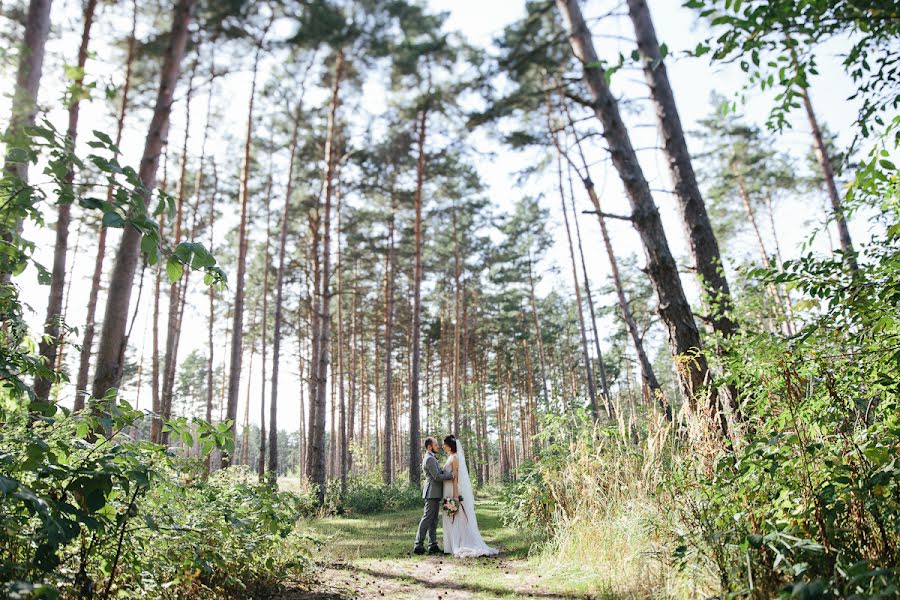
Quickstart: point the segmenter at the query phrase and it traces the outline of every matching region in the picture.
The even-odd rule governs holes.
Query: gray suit
[[[437,520],[439,512],[439,507],[443,494],[443,481],[453,479],[453,473],[452,469],[446,472],[440,467],[436,458],[433,453],[427,452],[423,460],[422,467],[425,477],[425,482],[423,487],[424,513],[419,525],[416,540],[416,546],[422,546],[427,531],[431,548],[437,546]]]

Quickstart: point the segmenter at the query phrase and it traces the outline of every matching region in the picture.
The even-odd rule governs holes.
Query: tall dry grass
[[[714,594],[718,587],[714,573],[695,562],[680,569],[673,557],[675,534],[679,529],[678,514],[668,480],[674,461],[680,461],[671,428],[665,421],[650,419],[637,444],[625,428],[595,428],[591,435],[580,435],[563,443],[560,454],[564,459],[539,467],[546,492],[552,500],[552,521],[547,528],[549,536],[536,558],[543,571],[555,578],[564,578],[575,591],[608,598],[697,598]]]

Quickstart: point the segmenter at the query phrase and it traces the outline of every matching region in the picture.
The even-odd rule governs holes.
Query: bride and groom
[[[425,477],[425,484],[423,489],[424,513],[419,525],[414,548],[415,554],[425,554],[424,544],[426,533],[429,539],[428,554],[452,554],[457,557],[472,557],[496,555],[498,550],[487,545],[481,536],[475,513],[473,491],[466,464],[462,443],[451,434],[444,438],[443,448],[449,457],[442,469],[437,460],[438,442],[434,437],[426,437],[422,467]],[[438,515],[443,508],[443,551],[438,547],[436,534]]]

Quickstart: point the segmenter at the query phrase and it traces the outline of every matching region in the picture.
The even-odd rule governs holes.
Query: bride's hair
[[[454,435],[447,435],[442,442],[446,445],[451,449],[451,451],[455,453],[457,450],[457,440]]]

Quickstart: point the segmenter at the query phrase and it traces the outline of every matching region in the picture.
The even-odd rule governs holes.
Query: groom
[[[424,443],[426,452],[423,460],[422,467],[425,477],[425,482],[423,490],[424,508],[424,513],[419,525],[415,543],[414,552],[420,555],[425,553],[424,542],[426,530],[429,538],[428,554],[442,554],[438,546],[436,533],[440,502],[443,495],[443,481],[453,479],[453,471],[445,472],[439,465],[435,455],[438,450],[438,443],[435,438],[428,436]]]

